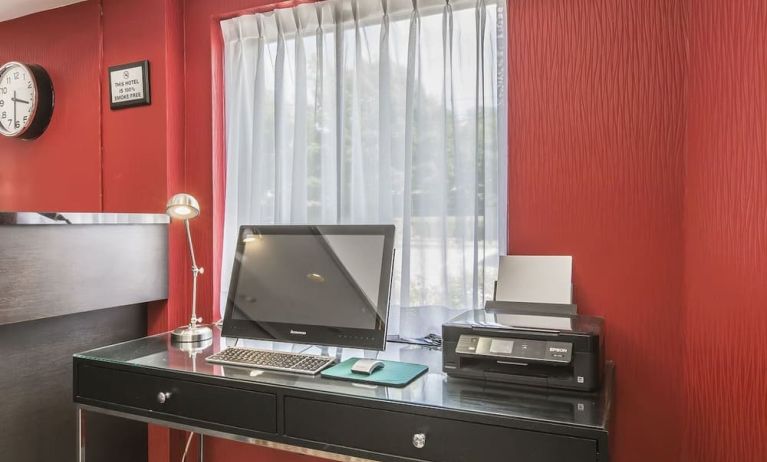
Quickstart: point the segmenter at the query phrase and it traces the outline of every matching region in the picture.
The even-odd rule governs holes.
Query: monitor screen
[[[227,336],[328,345],[382,349],[385,344],[385,332],[389,301],[394,227],[390,225],[303,226],[243,226],[240,230],[225,317],[223,334]]]

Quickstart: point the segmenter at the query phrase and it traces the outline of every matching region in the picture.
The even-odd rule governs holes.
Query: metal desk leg
[[[199,459],[198,457],[199,462],[204,462],[204,436],[201,432],[199,435]]]
[[[78,406],[76,409],[76,436],[77,440],[76,445],[77,462],[85,462],[85,428],[85,421],[84,410]]]

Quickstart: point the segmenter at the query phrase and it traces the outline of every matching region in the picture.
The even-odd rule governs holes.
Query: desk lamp
[[[193,283],[191,319],[189,324],[175,329],[172,333],[172,340],[179,343],[202,342],[212,338],[212,332],[211,328],[205,325],[201,325],[203,319],[197,317],[196,308],[197,279],[199,275],[204,273],[204,269],[197,266],[192,241],[190,230],[189,220],[198,216],[200,212],[200,207],[198,202],[193,196],[183,193],[172,196],[169,200],[166,207],[166,212],[171,218],[182,219],[184,220],[185,227],[192,265]]]

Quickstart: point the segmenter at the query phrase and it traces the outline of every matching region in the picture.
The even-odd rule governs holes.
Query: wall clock
[[[54,100],[54,94],[51,80],[46,70],[38,65],[15,62],[9,62],[0,67],[0,134],[9,137],[24,139],[33,139],[39,137],[46,129],[50,121],[53,110]]]

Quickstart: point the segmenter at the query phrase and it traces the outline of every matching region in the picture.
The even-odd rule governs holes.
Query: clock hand
[[[14,103],[14,128],[16,127],[17,121],[16,109],[17,105],[16,100],[16,93],[14,90],[14,95],[12,99]]]
[[[15,102],[21,103],[28,104],[30,102],[19,99],[18,99],[14,97],[14,98],[11,99]]]

